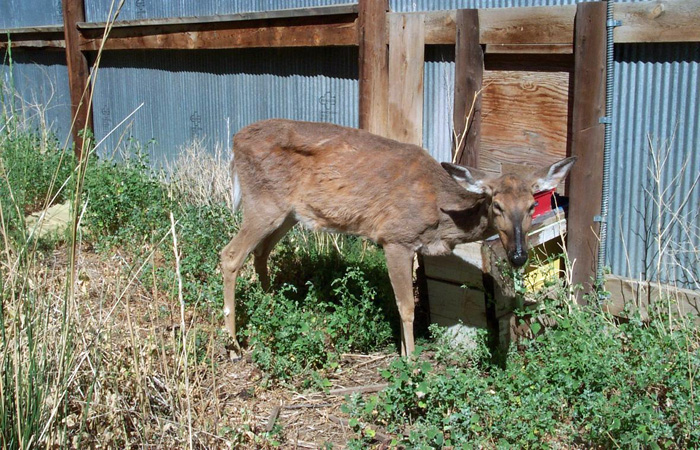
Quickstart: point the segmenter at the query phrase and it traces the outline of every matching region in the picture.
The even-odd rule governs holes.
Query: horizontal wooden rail
[[[107,50],[167,49],[215,49],[238,48],[276,47],[358,46],[357,14],[332,16],[312,16],[284,19],[268,19],[249,21],[223,22],[212,22],[196,24],[187,24],[186,28],[176,28],[173,24],[165,27],[155,26],[138,26],[113,28],[107,41],[103,47]],[[89,30],[81,28],[80,48],[84,51],[98,50],[102,42],[101,30],[95,29]],[[177,27],[185,27],[179,23]]]
[[[0,30],[0,49],[7,47],[7,41],[11,42],[13,48],[36,48],[59,49],[65,49],[64,31],[63,26],[35,26],[33,27],[25,27]]]
[[[649,309],[655,307],[666,313],[682,315],[693,314],[696,318],[696,322],[700,322],[700,296],[700,292],[676,287],[671,285],[647,281],[643,281],[611,275],[605,275],[605,289],[610,293],[610,297],[604,305],[605,309],[612,314],[619,317],[631,316],[637,311],[643,320],[647,320],[649,316]]]

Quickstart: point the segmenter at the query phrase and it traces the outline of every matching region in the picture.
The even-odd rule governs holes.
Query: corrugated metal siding
[[[396,12],[410,12],[423,11],[479,8],[492,8],[515,7],[538,6],[548,6],[574,4],[579,2],[573,0],[390,0],[390,10]]]
[[[13,106],[17,114],[38,128],[44,125],[54,132],[61,142],[65,142],[70,125],[71,112],[66,62],[64,52],[18,51],[14,51],[12,55],[12,66],[8,63],[0,65],[0,79],[4,87],[4,92],[13,92]]]
[[[196,138],[228,145],[230,134],[255,121],[275,117],[314,121],[326,121],[354,127],[358,125],[358,93],[357,48],[335,48],[321,49],[261,49],[221,51],[141,51],[108,53],[104,55],[95,90],[94,116],[96,138],[103,137],[143,102],[144,106],[134,116],[130,126],[116,131],[106,142],[100,153],[105,154],[113,151],[123,132],[143,143],[154,139],[153,150],[154,162],[161,162],[176,153],[179,147]]]
[[[429,151],[431,155],[439,161],[447,161],[451,162],[453,142],[452,129],[452,119],[454,96],[454,83],[455,57],[454,46],[426,46],[424,77],[424,83],[423,146]]]
[[[47,25],[62,25],[63,22],[61,0],[0,0],[0,28],[14,28]]]
[[[616,45],[613,144],[611,151],[610,206],[608,224],[608,260],[613,274],[644,279],[656,279],[699,290],[700,266],[697,253],[700,246],[700,186],[691,190],[700,170],[700,43],[686,44]],[[652,176],[657,158],[652,154],[651,146],[659,157],[666,158],[658,171],[662,176],[662,190],[670,186],[663,196],[668,206],[660,216],[654,198],[660,198]],[[655,236],[659,225],[663,229],[674,221],[674,214],[678,221],[664,234],[662,257],[659,261]],[[660,260],[661,269],[657,278],[657,264]]]
[[[125,3],[119,15],[119,20],[130,20],[178,17],[207,16],[221,14],[231,14],[245,12],[269,11],[283,9],[311,7],[356,3],[346,0],[237,0],[233,1],[227,0],[185,0],[163,1],[131,0]],[[86,3],[86,20],[95,22],[106,21],[109,15],[112,0],[91,0]]]

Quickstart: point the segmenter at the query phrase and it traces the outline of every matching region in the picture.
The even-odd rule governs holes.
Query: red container
[[[533,218],[539,216],[548,212],[552,210],[551,203],[552,205],[552,196],[556,189],[550,189],[552,190],[542,191],[535,194],[534,195],[535,200],[537,203],[533,214]]]

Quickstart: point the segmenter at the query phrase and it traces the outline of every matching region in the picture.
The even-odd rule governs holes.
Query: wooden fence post
[[[422,146],[423,136],[424,67],[425,36],[424,19],[423,14],[392,14],[389,25],[389,77],[392,81],[389,87],[388,102],[388,128],[386,136],[401,142]]]
[[[358,16],[359,68],[359,124],[361,128],[380,135],[386,135],[387,126],[388,94],[389,79],[388,72],[387,23],[388,0],[360,0]]]
[[[92,130],[93,124],[92,112],[89,106],[90,88],[88,84],[89,70],[87,59],[84,53],[79,49],[79,34],[77,23],[85,20],[84,0],[62,0],[66,56],[71,104],[71,112],[73,121],[72,134],[75,145],[75,152],[79,159],[83,149],[84,139],[81,132],[86,129]]]
[[[575,20],[574,39],[574,63],[572,135],[571,154],[579,157],[569,177],[569,193],[570,201],[567,236],[569,257],[573,264],[572,283],[584,285],[584,292],[590,292],[595,276],[597,259],[599,223],[595,221],[601,210],[604,140],[604,124],[599,121],[605,115],[606,9],[605,2],[578,3]],[[580,293],[578,303],[584,302]]]
[[[470,111],[475,97],[482,87],[484,67],[484,54],[479,42],[479,26],[478,9],[463,9],[457,11],[456,16],[455,80],[454,97],[453,123],[456,141],[454,150],[456,155],[460,155],[458,163],[473,167],[478,167],[481,120],[481,96],[476,98],[470,122],[466,123],[466,118]],[[461,139],[463,133],[467,133],[466,138]]]

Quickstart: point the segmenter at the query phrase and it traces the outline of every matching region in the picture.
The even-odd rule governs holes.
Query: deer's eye
[[[535,209],[538,205],[540,203],[536,202],[535,202],[530,206],[529,211],[530,215],[532,215],[534,213]]]
[[[498,202],[494,202],[493,205],[493,212],[499,215],[503,214],[504,210],[502,205]]]

